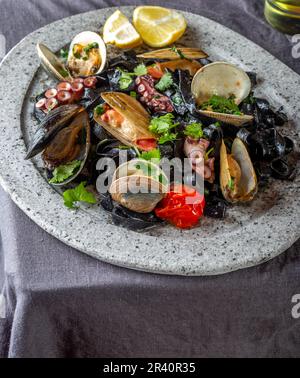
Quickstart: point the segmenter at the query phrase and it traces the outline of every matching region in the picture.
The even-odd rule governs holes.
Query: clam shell
[[[43,44],[37,44],[37,51],[42,65],[47,72],[52,75],[60,81],[67,81],[71,82],[73,79],[67,68],[65,67],[59,59],[48,47]]]
[[[214,62],[216,63],[209,64],[201,68],[194,77],[192,84],[192,92],[198,105],[201,105],[208,100],[214,95],[216,95],[228,98],[234,94],[236,103],[238,106],[245,98],[249,96],[251,89],[251,81],[248,75],[241,69],[232,64],[224,62]]]
[[[179,58],[179,54],[175,52],[172,48],[167,48],[165,49],[161,49],[137,55],[138,58],[147,59],[172,60],[176,60]],[[190,59],[201,59],[206,58],[209,56],[205,52],[198,48],[194,48],[178,47],[178,48],[185,58]]]
[[[104,69],[106,65],[107,59],[107,51],[106,46],[103,40],[100,35],[94,32],[88,31],[84,31],[76,36],[72,41],[70,45],[69,53],[68,58],[68,68],[69,66],[70,60],[74,57],[73,52],[74,45],[79,44],[86,46],[91,43],[95,43],[94,42],[98,43],[99,47],[99,52],[101,60],[101,65],[97,72],[90,74],[93,75],[100,74]],[[74,77],[78,76],[70,69],[72,76]],[[83,75],[78,75],[81,76]],[[91,75],[86,75],[89,76]]]
[[[242,126],[247,123],[252,123],[254,119],[254,117],[249,115],[236,115],[220,113],[208,111],[204,111],[200,110],[197,112],[202,115],[211,118],[213,118],[219,121],[233,125],[238,127]]]
[[[257,177],[250,157],[247,149],[243,142],[238,137],[233,142],[231,154],[228,155],[224,141],[222,141],[220,156],[220,183],[223,195],[226,200],[231,203],[246,202],[252,201],[258,191]]]
[[[120,166],[116,171],[113,177],[111,186],[109,191],[114,201],[131,210],[140,213],[148,213],[154,210],[157,205],[165,196],[168,191],[168,179],[162,170],[156,165],[145,160],[135,159]],[[147,167],[147,171],[152,172],[152,176],[148,175],[142,170],[139,168],[143,165]]]
[[[135,99],[123,93],[115,92],[106,92],[101,94],[104,101],[113,109],[122,115],[126,121],[119,127],[114,127],[102,121],[101,116],[95,114],[94,118],[96,122],[105,128],[105,130],[127,146],[133,146],[138,147],[137,141],[143,139],[156,140],[156,136],[148,130],[150,122],[150,116],[141,104]]]

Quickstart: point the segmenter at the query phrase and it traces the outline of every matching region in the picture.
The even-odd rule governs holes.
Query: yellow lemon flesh
[[[156,48],[161,48],[170,45],[176,41],[185,33],[187,26],[185,18],[178,12],[166,8],[153,6],[142,6],[135,9],[133,17],[133,22],[135,27],[140,34],[145,43],[150,46]]]
[[[104,26],[103,35],[104,42],[107,44],[112,44],[120,48],[126,48],[128,49],[136,47],[142,44],[142,40],[140,36],[134,27],[123,13],[118,10],[108,18]]]

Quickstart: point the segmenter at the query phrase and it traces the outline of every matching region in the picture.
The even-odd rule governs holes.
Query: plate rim
[[[136,260],[137,256],[132,256],[131,262],[117,259],[118,257],[110,254],[101,257],[90,249],[93,247],[82,247],[79,241],[68,239],[67,233],[57,231],[54,226],[45,221],[40,214],[36,213],[31,209],[32,204],[27,203],[19,192],[20,188],[15,188],[13,183],[9,177],[4,177],[3,171],[0,169],[0,183],[4,189],[9,194],[12,199],[22,210],[28,216],[39,226],[47,232],[61,241],[70,246],[89,255],[108,263],[131,269],[144,271],[150,273],[191,276],[203,276],[223,274],[233,271],[250,267],[272,259],[283,252],[299,239],[299,227],[293,227],[293,233],[286,242],[281,242],[280,248],[269,257],[266,255],[263,259],[261,254],[258,259],[249,261],[245,258],[240,258],[238,263],[232,263],[229,267],[212,266],[207,270],[197,267],[194,261],[190,267],[183,269],[174,268],[175,261],[171,264],[166,264],[162,261],[156,261],[149,265],[141,264]],[[47,25],[31,33],[20,41],[3,59],[0,66],[0,76],[6,64],[22,45],[49,28],[58,25],[67,20],[77,19],[95,11],[91,11],[62,19]],[[300,79],[297,73],[259,46],[245,37],[226,27],[212,20],[190,12],[178,11],[182,13],[205,19],[210,23],[215,24],[223,29],[227,29],[230,33],[258,48],[267,57],[272,57],[276,62],[280,62],[281,67],[289,70]],[[117,9],[122,9],[126,11],[130,11],[135,8],[132,6],[128,7],[114,7],[102,8],[96,11],[111,11]],[[159,238],[146,235],[137,234],[134,232],[135,236],[141,238],[153,238],[157,239]],[[22,104],[19,110],[19,130],[21,127],[21,112],[23,104],[23,98]],[[53,191],[55,195],[59,195],[47,184],[49,189],[49,193]],[[64,216],[68,210],[62,207],[62,212]],[[120,232],[120,228],[116,226],[110,226],[114,229]],[[233,235],[239,236],[238,229]],[[2,151],[0,151],[0,168],[1,168],[1,156]],[[32,81],[32,77],[28,83],[27,89]],[[28,164],[32,167],[33,163],[27,162],[26,167]],[[24,90],[24,98],[28,90]],[[3,123],[2,116],[0,116],[0,122]],[[32,76],[37,72],[33,69]],[[282,217],[283,225],[286,218]],[[128,247],[135,247],[132,243]],[[174,246],[180,247],[177,242]],[[167,239],[161,239],[160,242],[162,242]],[[41,178],[40,174],[36,171],[40,177]],[[250,227],[247,224],[246,228]]]

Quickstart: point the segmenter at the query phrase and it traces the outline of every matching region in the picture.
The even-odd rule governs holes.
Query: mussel
[[[102,126],[109,133],[124,144],[131,147],[136,147],[142,150],[151,150],[157,147],[157,140],[154,134],[153,134],[148,130],[150,122],[150,116],[141,104],[134,98],[123,93],[115,92],[109,92],[100,94],[108,107],[104,114],[100,115],[95,111],[94,118],[96,122]]]
[[[106,46],[101,37],[96,33],[88,31],[84,31],[76,36],[71,43],[66,64],[65,64],[46,46],[42,44],[37,44],[37,50],[42,64],[46,71],[55,76],[58,80],[71,82],[75,77],[85,77],[100,74],[104,69],[106,64],[107,58]]]
[[[160,167],[148,161],[140,159],[134,159],[120,166],[116,171],[113,177],[111,186],[109,190],[113,200],[130,210],[139,213],[149,213],[153,211],[157,205],[165,196],[168,191],[168,179]]]
[[[45,166],[51,172],[52,172],[61,166],[65,166],[76,161],[77,165],[77,169],[68,177],[58,182],[51,182],[53,185],[60,186],[68,184],[76,178],[82,171],[86,163],[89,153],[91,145],[91,133],[88,113],[85,111],[79,114],[71,123],[71,124],[61,130],[46,148],[43,153],[42,156]]]
[[[247,202],[253,200],[257,192],[258,188],[257,177],[250,156],[244,143],[237,137],[232,144],[231,154],[227,154],[227,149],[223,140],[222,142],[220,156],[220,183],[222,192],[225,199],[230,203],[243,202]]]
[[[83,107],[79,105],[64,105],[50,112],[41,123],[38,128],[31,140],[28,149],[27,154],[25,158],[26,160],[32,158],[44,150],[61,130],[70,124],[75,117],[80,113],[84,111]]]
[[[191,48],[185,47],[181,48],[181,47],[176,48],[172,47],[174,48],[168,48],[157,50],[152,51],[137,55],[138,58],[146,59],[169,60],[178,60],[178,58],[191,60],[196,59],[201,59],[206,58],[209,56],[205,52],[198,48]]]
[[[192,84],[192,93],[198,105],[200,106],[211,99],[213,95],[216,95],[227,99],[234,96],[234,100],[237,106],[246,98],[248,97],[251,91],[251,81],[248,75],[242,70],[234,65],[223,62],[216,62],[205,66],[198,71],[194,77]],[[200,114],[210,118],[237,126],[241,126],[254,120],[251,115],[241,115],[220,113],[207,110],[199,110]]]

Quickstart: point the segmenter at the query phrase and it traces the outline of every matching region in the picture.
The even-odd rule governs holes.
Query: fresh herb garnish
[[[60,69],[59,72],[63,78],[65,78],[69,76],[69,72],[68,71],[64,69]]]
[[[92,43],[88,45],[83,49],[86,55],[90,54],[88,53],[93,49],[97,49],[99,48],[99,44],[97,42],[93,42],[95,43]]]
[[[167,142],[176,140],[177,139],[177,135],[176,133],[172,133],[172,130],[177,127],[180,123],[174,123],[174,115],[171,113],[169,113],[165,115],[164,116],[152,118],[149,128],[150,131],[160,136],[159,143],[159,144],[163,144]]]
[[[156,84],[155,88],[161,92],[163,92],[170,88],[173,84],[173,78],[171,73],[169,71],[167,74],[166,72],[157,84]]]
[[[232,191],[234,190],[234,177],[233,177],[229,180],[228,184],[228,188]]]
[[[146,152],[147,151],[142,152],[139,156],[139,158],[147,161],[158,162],[161,160],[161,154],[159,149],[153,149],[153,150]]]
[[[135,91],[131,91],[130,94],[131,97],[136,99],[137,97],[137,93]]]
[[[85,182],[81,182],[75,189],[70,189],[64,192],[63,194],[64,202],[65,206],[71,209],[75,209],[79,207],[78,206],[77,203],[82,202],[90,204],[94,204],[98,202],[97,201],[94,194],[90,192],[85,188],[86,184]]]
[[[48,182],[51,184],[57,184],[61,183],[65,181],[69,178],[73,176],[80,167],[82,162],[77,160],[74,161],[60,166],[56,168],[55,169],[53,173],[53,178]]]
[[[135,68],[133,73],[134,73],[135,76],[143,76],[147,74],[148,73],[147,68],[144,64],[141,64],[139,65]]]
[[[172,51],[176,53],[180,58],[181,59],[186,59],[185,55],[182,53],[182,51],[175,46],[173,46],[171,50]]]
[[[119,80],[120,89],[123,90],[124,90],[128,89],[133,82],[133,77],[138,76],[142,76],[147,74],[147,67],[143,64],[139,64],[134,70],[134,72],[131,72],[125,71],[120,68],[118,68],[118,70],[121,74]]]
[[[128,89],[133,82],[132,74],[123,70],[119,68],[120,69],[118,69],[121,74],[119,80],[120,89],[123,90],[124,90]]]
[[[214,152],[214,148],[212,148],[207,152],[206,152],[205,156],[205,160],[208,160],[210,155]]]
[[[68,54],[69,54],[68,50],[64,49],[61,49],[60,51],[60,55],[63,60],[66,61],[68,58]]]
[[[95,109],[95,113],[98,115],[103,115],[105,112],[104,106],[102,105],[98,105]]]
[[[197,140],[203,137],[203,134],[202,123],[198,123],[194,122],[196,123],[192,123],[186,126],[184,133],[184,135],[185,135],[194,139],[198,139]]]
[[[171,97],[172,102],[176,105],[179,106],[183,104],[183,100],[181,95],[178,93],[175,94],[175,95]]]
[[[235,102],[235,97],[231,96],[227,99],[223,97],[215,95],[213,95],[208,101],[202,104],[201,109],[215,112],[229,114],[238,115],[242,115],[242,114],[238,106]]]

